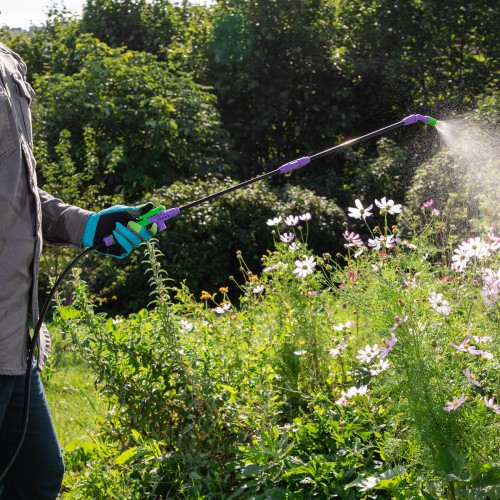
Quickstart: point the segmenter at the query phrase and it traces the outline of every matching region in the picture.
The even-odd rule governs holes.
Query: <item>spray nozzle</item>
[[[403,120],[404,125],[408,125],[416,123],[417,121],[421,121],[426,124],[430,126],[436,126],[438,122],[436,119],[426,115],[416,114],[408,116],[404,119]]]

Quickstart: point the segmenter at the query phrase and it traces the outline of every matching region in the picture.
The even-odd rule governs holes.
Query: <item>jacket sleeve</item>
[[[42,235],[45,242],[50,244],[82,247],[82,239],[83,233],[87,220],[93,212],[69,205],[38,188],[41,205],[42,215]]]

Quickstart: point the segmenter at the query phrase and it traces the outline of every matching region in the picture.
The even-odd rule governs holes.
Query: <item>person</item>
[[[25,438],[14,462],[9,466],[20,439],[30,334],[29,323],[36,324],[40,315],[37,301],[39,262],[43,243],[79,247],[91,247],[102,241],[105,236],[113,235],[113,244],[99,252],[123,259],[143,241],[148,241],[157,231],[155,224],[149,230],[137,224],[136,218],[150,208],[149,205],[136,207],[119,205],[95,212],[69,205],[37,187],[30,106],[35,93],[26,78],[27,68],[20,56],[0,42],[0,324],[0,476],[8,469],[0,483],[0,500],[26,499],[33,500],[55,499],[60,490],[64,472],[63,458],[47,403],[40,375],[50,350],[50,339],[47,328],[43,325],[37,343],[37,355],[32,366],[29,415]]]

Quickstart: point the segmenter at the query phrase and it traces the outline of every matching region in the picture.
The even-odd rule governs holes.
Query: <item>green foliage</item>
[[[158,54],[165,52],[173,35],[173,27],[175,16],[175,9],[169,1],[163,0],[155,0],[151,3],[144,0],[88,0],[85,6],[81,23],[82,32],[90,33],[101,41],[114,48],[125,46],[131,50]]]
[[[307,220],[302,227],[289,226],[296,239],[292,243],[276,241],[275,249],[264,257],[265,269],[258,275],[250,270],[241,252],[238,256],[244,280],[237,285],[240,291],[239,307],[231,300],[229,286],[196,299],[186,287],[172,286],[160,262],[162,256],[151,243],[147,247],[147,260],[154,308],[111,320],[89,305],[86,285],[76,275],[76,303],[71,307],[59,305],[54,326],[73,340],[97,374],[99,388],[112,406],[98,443],[92,448],[82,446],[69,452],[70,469],[67,487],[85,498],[99,497],[260,498],[455,498],[458,493],[484,499],[498,492],[498,404],[499,303],[493,287],[498,287],[499,236],[479,233],[477,241],[461,243],[476,249],[460,267],[448,265],[447,245],[441,258],[429,253],[440,221],[436,214],[422,226],[415,225],[411,240],[396,240],[397,228],[389,226],[391,213],[380,213],[385,225],[372,231],[373,251],[359,243],[341,268],[326,254],[319,258],[306,246]]]
[[[85,159],[84,131],[90,129],[94,130],[95,154],[104,163],[108,163],[118,149],[123,153],[115,172],[102,172],[106,177],[106,193],[123,192],[130,198],[184,176],[224,171],[224,133],[219,127],[214,98],[185,74],[173,74],[152,55],[123,49],[113,49],[88,36],[82,36],[76,43],[74,56],[79,62],[80,70],[72,75],[54,74],[50,78],[38,77],[35,84],[40,93],[35,117],[44,122],[44,129],[39,131],[38,139],[46,140],[48,153],[52,153],[62,130],[69,130],[72,140],[72,155],[79,164]]]

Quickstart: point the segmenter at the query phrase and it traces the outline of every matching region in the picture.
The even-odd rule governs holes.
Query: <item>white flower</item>
[[[181,329],[185,331],[190,331],[194,328],[193,324],[189,322],[186,320],[181,320],[180,323]]]
[[[267,221],[267,225],[271,226],[275,226],[280,224],[282,220],[282,217],[275,217],[277,218],[269,219]]]
[[[332,357],[339,355],[341,351],[345,349],[347,346],[347,342],[344,340],[346,339],[342,339],[340,343],[338,344],[336,348],[333,348],[328,351],[329,353]]]
[[[346,406],[347,404],[347,398],[344,396],[342,396],[342,397],[335,401],[335,404],[342,406]]]
[[[480,237],[476,237],[474,238],[470,238],[461,244],[466,248],[466,249],[470,251],[471,255],[477,257],[478,259],[482,259],[489,255],[489,245],[481,241]]]
[[[287,232],[289,233],[284,233],[281,235],[280,236],[280,240],[285,243],[291,243],[295,239],[295,235],[293,233]]]
[[[395,245],[396,240],[394,236],[395,235],[388,235],[387,237],[383,236],[379,236],[374,238],[375,239],[368,239],[368,246],[377,250],[379,250],[385,248],[390,249],[388,248],[393,248]]]
[[[389,361],[386,359],[380,359],[377,364],[371,366],[369,369],[372,376],[376,376],[385,371],[390,367]]]
[[[369,207],[365,208],[364,208],[360,200],[356,198],[355,202],[356,208],[349,207],[348,209],[349,211],[348,216],[352,217],[356,219],[361,219],[365,220],[367,216],[368,217],[372,215],[370,211],[373,207],[372,203]]]
[[[459,272],[463,271],[467,265],[470,260],[471,254],[468,248],[467,248],[459,244],[458,248],[454,249],[454,254],[452,258],[451,268]]]
[[[252,290],[254,294],[258,294],[261,293],[264,289],[265,288],[264,285],[259,285],[255,287]]]
[[[487,288],[483,288],[481,292],[481,295],[485,304],[489,307],[493,307],[498,301],[499,296],[498,292],[492,291]]]
[[[383,214],[386,212],[390,214],[402,213],[401,212],[402,208],[402,204],[395,204],[395,202],[391,199],[386,201],[386,197],[383,197],[380,201],[376,200],[375,201],[376,206],[380,208],[381,213]]]
[[[348,399],[353,398],[351,397],[366,395],[366,394],[368,390],[367,386],[361,386],[358,388],[354,386],[349,388],[347,392],[343,391],[342,392],[342,396],[347,398]]]
[[[231,309],[231,305],[230,303],[226,303],[221,306],[219,306],[214,309],[217,314],[223,314],[230,309]]]
[[[356,357],[359,361],[363,363],[370,364],[372,360],[378,356],[380,352],[378,344],[374,344],[373,347],[368,344],[367,343],[364,350],[362,349],[358,350],[358,354]]]
[[[294,226],[298,224],[299,220],[300,219],[296,216],[290,215],[289,216],[285,218],[284,222],[289,226]]]
[[[354,321],[350,320],[349,320],[345,323],[340,323],[337,325],[333,325],[333,327],[332,328],[337,331],[342,331],[342,330],[351,328],[355,325]]]
[[[311,214],[307,212],[299,216],[299,219],[302,221],[307,221],[311,220]]]
[[[314,269],[313,268],[317,265],[313,257],[309,257],[305,256],[302,260],[296,260],[295,265],[296,267],[293,272],[297,275],[298,278],[302,278],[308,275],[313,273]]]
[[[451,309],[449,305],[449,302],[443,299],[443,295],[441,293],[431,292],[430,296],[429,301],[431,305],[436,311],[445,315],[449,315]]]
[[[294,354],[298,356],[301,356],[307,353],[307,351],[305,350],[297,350],[299,351],[294,351]]]

